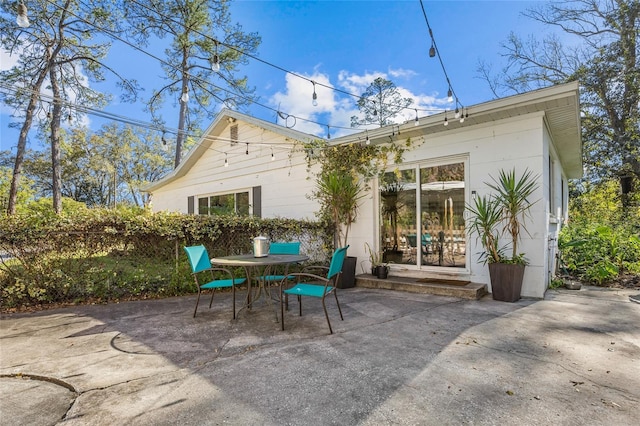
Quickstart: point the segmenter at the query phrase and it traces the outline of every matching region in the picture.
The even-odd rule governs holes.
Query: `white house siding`
[[[533,199],[543,199],[543,166],[547,161],[543,144],[548,142],[544,137],[544,113],[535,113],[530,115],[493,122],[485,125],[465,127],[435,136],[428,136],[424,141],[414,140],[418,146],[405,154],[402,166],[409,164],[435,164],[453,161],[466,160],[467,187],[465,196],[468,201],[473,190],[480,196],[488,194],[491,190],[483,183],[491,180],[489,176],[497,176],[500,169],[508,170],[514,167],[519,174],[527,168],[540,176],[540,186]],[[532,236],[524,235],[519,251],[527,253],[530,264],[526,270],[522,295],[532,297],[543,297],[547,282],[545,262],[546,258],[548,217],[545,202],[535,203],[531,213],[533,219],[526,224]],[[373,196],[378,191],[375,185],[364,201],[359,219],[352,228],[349,242],[351,246],[349,253],[359,258],[359,262],[365,271],[368,266],[364,242],[378,246],[378,205]],[[416,267],[404,265],[391,265],[394,275],[410,276],[440,274],[446,274],[490,285],[488,267],[478,262],[478,254],[481,249],[473,236],[468,242],[469,268],[424,268],[419,272]]]
[[[227,141],[215,141],[205,150],[184,176],[178,178],[154,190],[152,206],[154,211],[188,212],[187,198],[191,196],[195,197],[196,206],[198,197],[248,190],[256,186],[261,186],[261,199],[262,217],[311,218],[317,210],[317,204],[308,200],[306,196],[313,188],[313,181],[308,179],[304,154],[300,152],[290,155],[293,142],[286,140],[283,136],[240,122],[238,135],[239,143],[233,145]],[[222,133],[222,137],[228,138],[229,132],[228,127]],[[246,154],[247,146],[241,141],[254,141],[248,145],[249,154]],[[224,167],[225,157],[230,167]],[[272,161],[272,152],[276,158]]]

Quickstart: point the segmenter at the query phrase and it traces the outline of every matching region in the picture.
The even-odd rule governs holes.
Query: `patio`
[[[29,314],[3,316],[0,325],[0,413],[12,424],[55,424],[64,420],[64,425],[142,424],[252,424],[275,425],[337,424],[344,425],[416,424],[636,424],[640,418],[640,305],[629,302],[630,291],[594,289],[549,291],[545,300],[522,300],[514,304],[494,302],[489,295],[476,300],[357,287],[339,292],[345,320],[340,322],[335,304],[328,303],[335,335],[329,335],[320,303],[306,300],[302,317],[297,317],[296,301],[287,315],[286,330],[282,333],[268,306],[259,306],[231,321],[229,294],[217,295],[211,311],[206,306],[192,318],[195,296],[104,305],[80,306]]]

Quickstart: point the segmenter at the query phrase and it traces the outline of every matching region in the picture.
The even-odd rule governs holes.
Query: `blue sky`
[[[393,80],[403,96],[414,98],[414,108],[433,110],[456,107],[446,101],[447,83],[438,60],[427,55],[431,43],[419,0],[391,1],[362,0],[358,1],[331,1],[235,0],[230,7],[232,20],[240,23],[246,32],[258,32],[263,39],[257,53],[260,59],[323,84],[354,94],[362,93],[373,79],[379,76]],[[481,59],[499,68],[503,63],[501,44],[512,31],[524,37],[533,34],[541,38],[544,27],[520,15],[525,9],[545,3],[540,1],[422,1],[450,81],[462,104],[467,106],[494,99],[487,83],[480,79],[476,69]],[[328,124],[334,137],[349,133],[350,117],[356,113],[355,98],[318,86],[318,106],[312,106],[311,99],[313,88],[311,83],[263,63],[252,60],[243,70],[260,98],[259,103],[300,118],[294,129],[326,137]],[[160,63],[114,40],[108,60],[114,67],[122,69],[124,75],[138,79],[146,89],[146,96],[162,85]],[[115,91],[114,102],[106,108],[107,112],[144,121],[151,121],[141,104],[118,104]],[[17,144],[17,132],[8,129],[9,117],[6,109],[2,109],[0,128],[0,150],[9,149]],[[276,121],[276,112],[255,104],[249,111],[250,115],[272,122]],[[164,113],[168,127],[177,127],[177,112],[171,104]],[[90,115],[85,121],[96,130],[104,121]],[[0,66],[4,68],[11,63],[11,59],[1,54]],[[399,120],[415,118],[415,111],[411,108]],[[102,90],[114,90],[107,81]],[[29,140],[35,141],[35,130]],[[319,125],[302,119],[323,123]]]

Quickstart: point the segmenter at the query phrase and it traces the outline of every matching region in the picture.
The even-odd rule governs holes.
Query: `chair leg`
[[[211,299],[210,300],[209,309],[211,309],[212,304],[215,291],[215,287],[214,289],[212,289]]]
[[[280,319],[281,323],[281,331],[284,331],[284,302],[283,297],[287,296],[288,295],[283,294],[283,286],[281,282],[280,289],[280,309],[281,315]]]
[[[196,317],[197,309],[199,303],[200,295],[201,294],[200,290],[198,290],[198,294],[196,304],[194,311],[193,317],[195,318]]]
[[[333,293],[335,297],[336,303],[338,307],[341,319],[342,320],[344,320],[343,315],[341,311],[340,305],[335,291],[334,289],[334,293]]]
[[[325,303],[325,299],[324,296],[322,299],[322,303],[326,319],[327,319],[328,327],[329,325],[330,334],[333,334],[332,329],[329,318]]]
[[[232,282],[232,294],[233,306],[232,304],[233,310],[233,318],[235,321],[236,317],[236,309],[235,311],[236,298],[235,283]]]
[[[298,298],[299,312],[299,316],[302,316],[302,311],[301,300],[301,296],[298,295],[297,298]]]

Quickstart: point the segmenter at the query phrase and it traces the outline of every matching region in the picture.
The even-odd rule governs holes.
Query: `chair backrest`
[[[328,280],[332,278],[341,272],[344,260],[345,259],[347,250],[349,246],[347,246],[337,249],[334,253],[330,264],[329,269],[327,276]]]
[[[407,235],[407,240],[410,247],[415,248],[417,247],[417,236],[414,234],[411,234]]]
[[[275,242],[270,244],[269,253],[272,254],[291,254],[295,255],[300,254],[300,242]]]
[[[202,244],[198,246],[183,247],[186,252],[193,272],[195,273],[211,268],[210,258],[206,249]]]

